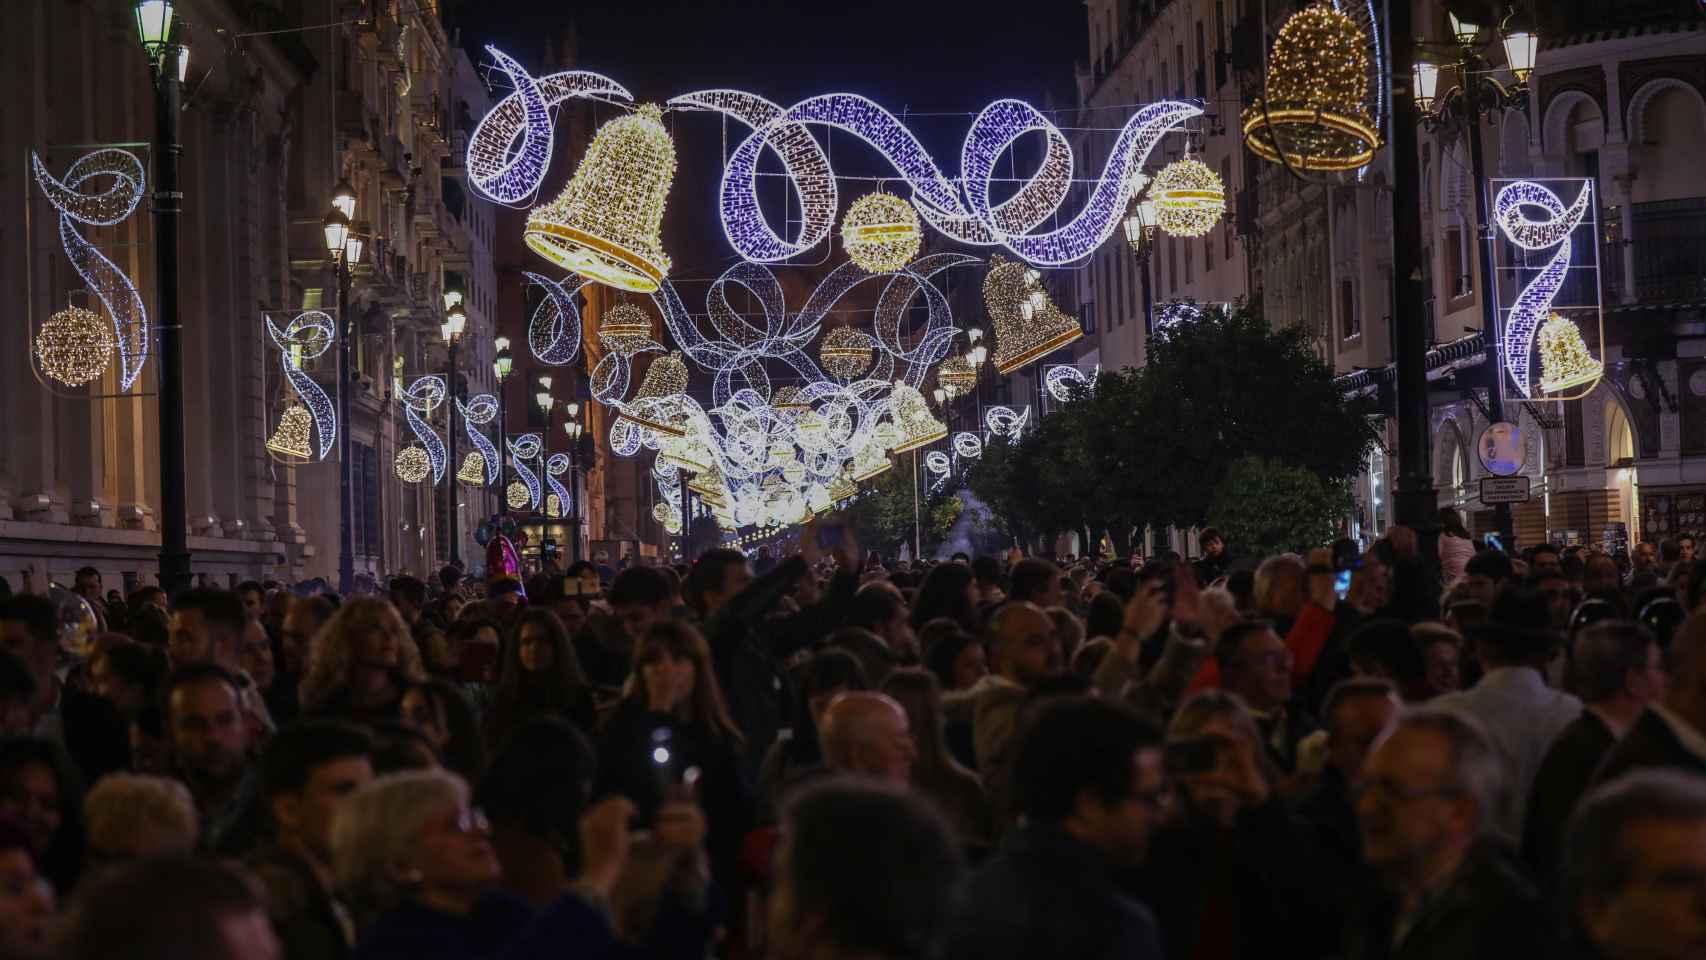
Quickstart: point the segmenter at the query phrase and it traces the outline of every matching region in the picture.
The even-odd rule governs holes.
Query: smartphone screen
[[[1335,593],[1339,601],[1343,601],[1347,598],[1352,576],[1352,571],[1348,569],[1337,572],[1335,583]]]
[[[1484,535],[1484,543],[1489,548],[1500,552],[1504,552],[1504,547],[1500,538],[1496,532],[1489,532]]]

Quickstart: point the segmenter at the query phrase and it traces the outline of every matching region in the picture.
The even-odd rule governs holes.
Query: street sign
[[[1526,476],[1496,477],[1486,477],[1481,480],[1480,499],[1484,505],[1492,505],[1504,503],[1525,503],[1531,499],[1530,486],[1530,478]]]

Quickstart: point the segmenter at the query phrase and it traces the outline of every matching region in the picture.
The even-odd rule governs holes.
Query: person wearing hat
[[[1468,638],[1478,651],[1486,671],[1472,688],[1436,698],[1434,705],[1470,716],[1481,724],[1501,756],[1507,775],[1506,789],[1493,811],[1493,826],[1513,843],[1523,836],[1525,803],[1546,753],[1562,731],[1582,713],[1582,702],[1576,696],[1547,686],[1545,670],[1558,653],[1561,637],[1552,627],[1552,616],[1546,596],[1529,589],[1507,589],[1496,598],[1486,622],[1470,631]]]

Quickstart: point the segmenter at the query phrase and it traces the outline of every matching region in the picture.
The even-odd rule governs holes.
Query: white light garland
[[[311,414],[318,433],[317,459],[324,461],[335,443],[339,426],[335,406],[323,387],[301,369],[301,363],[324,355],[334,343],[337,335],[337,324],[329,314],[317,310],[300,313],[281,331],[268,316],[264,321],[271,341],[280,349],[283,374],[300,403]]]
[[[428,458],[432,480],[435,485],[444,477],[447,456],[444,442],[420,414],[430,414],[441,405],[447,394],[446,381],[442,376],[428,375],[416,379],[400,394],[399,399],[404,405],[405,419],[423,447],[423,454]],[[401,465],[402,450],[398,458]]]

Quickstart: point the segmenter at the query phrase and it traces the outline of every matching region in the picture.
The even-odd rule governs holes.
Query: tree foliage
[[[1260,557],[1285,552],[1305,553],[1308,549],[1329,543],[1335,534],[1336,522],[1350,508],[1351,500],[1345,480],[1326,480],[1307,468],[1292,466],[1253,455],[1236,462],[1215,490],[1207,519],[1240,553]]]
[[[1106,530],[1123,553],[1133,531],[1151,525],[1197,526],[1207,517],[1217,489],[1241,459],[1253,456],[1302,469],[1331,481],[1354,475],[1375,435],[1364,405],[1346,400],[1334,385],[1332,370],[1316,355],[1301,329],[1270,330],[1257,305],[1240,303],[1161,330],[1150,342],[1148,366],[1101,373],[1093,390],[1079,385],[1068,400],[1021,439],[991,438],[967,477],[971,492],[985,503],[1007,534],[1019,541],[1070,530],[1093,537]]]
[[[842,511],[842,516],[852,527],[861,544],[888,557],[898,553],[902,544],[912,544],[914,537],[915,504],[912,454],[903,454],[895,458],[895,466],[869,482],[862,496]],[[916,506],[925,553],[931,551],[948,533],[959,514],[959,501],[947,490],[930,496],[920,486]]]

